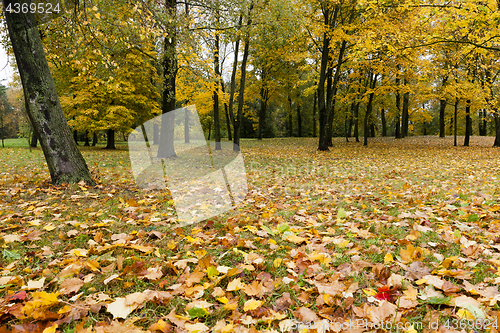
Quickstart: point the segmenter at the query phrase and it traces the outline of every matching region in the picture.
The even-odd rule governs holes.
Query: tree
[[[13,13],[4,10],[5,17],[9,34],[23,86],[27,107],[27,112],[41,145],[48,166],[53,184],[75,183],[83,180],[89,184],[95,185],[85,161],[81,153],[78,149],[72,137],[71,131],[64,116],[44,52],[38,29],[36,18],[33,13]],[[3,0],[3,9],[13,5],[14,0]],[[30,0],[21,0],[21,4],[30,4]]]

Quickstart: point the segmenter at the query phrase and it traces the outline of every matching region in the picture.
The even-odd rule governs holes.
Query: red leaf
[[[27,295],[25,291],[19,291],[7,297],[7,302],[15,300],[22,300],[26,299]]]

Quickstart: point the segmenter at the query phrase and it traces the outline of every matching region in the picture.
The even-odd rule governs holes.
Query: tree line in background
[[[387,0],[193,0],[137,1],[81,0],[73,3],[64,14],[38,27],[40,35],[66,118],[72,130],[89,144],[91,137],[96,143],[98,133],[106,133],[108,148],[114,148],[115,132],[127,133],[147,120],[184,105],[195,104],[208,137],[220,141],[224,136],[238,144],[240,137],[310,136],[318,137],[318,150],[328,150],[334,136],[344,136],[368,144],[368,137],[379,136],[405,137],[409,135],[456,135],[465,135],[464,145],[468,145],[471,134],[496,135],[495,146],[500,146],[499,84],[500,18],[499,2],[492,0],[443,1]],[[18,131],[29,133],[26,117],[22,117],[22,93],[17,80],[1,113],[2,135],[13,136]],[[163,128],[154,126],[159,133]]]

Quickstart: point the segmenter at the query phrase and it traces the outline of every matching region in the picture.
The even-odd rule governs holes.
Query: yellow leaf
[[[300,244],[301,243],[306,242],[306,238],[301,237],[294,235],[290,235],[286,237],[285,240],[292,242],[296,244]]]
[[[466,309],[465,309],[462,308],[457,311],[457,316],[461,318],[462,319],[470,320],[474,320],[475,319],[474,315],[471,312]]]
[[[263,303],[263,301],[258,301],[254,299],[250,299],[244,303],[244,312],[254,310],[260,307]]]
[[[363,289],[363,292],[368,296],[373,296],[377,295],[377,291],[372,288],[365,288],[367,289]]]
[[[283,259],[282,261],[282,258],[276,258],[273,262],[273,266],[276,268],[280,267],[282,263]]]
[[[241,278],[236,278],[238,279],[232,280],[232,281],[228,283],[227,290],[228,291],[236,291],[244,288],[245,286],[245,284],[241,282]]]
[[[384,258],[384,263],[387,264],[392,263],[394,261],[393,257],[391,253],[387,253]]]
[[[217,299],[218,301],[224,304],[226,304],[230,301],[225,297],[221,297]]]
[[[53,325],[44,329],[42,333],[55,333],[57,328],[58,328],[58,324],[56,323],[53,324]]]

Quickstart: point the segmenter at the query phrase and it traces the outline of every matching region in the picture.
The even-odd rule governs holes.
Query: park
[[[210,0],[115,1],[103,0],[58,1],[2,0],[2,45],[12,72],[0,86],[0,333],[14,333],[319,332],[398,332],[415,333],[498,332],[500,313],[500,221],[499,2],[472,0],[453,2],[405,0]]]

